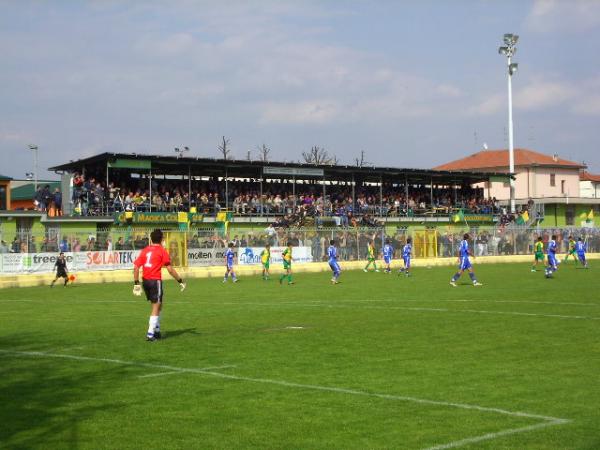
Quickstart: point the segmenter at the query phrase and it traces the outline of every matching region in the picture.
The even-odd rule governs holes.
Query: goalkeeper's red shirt
[[[143,271],[143,279],[150,280],[162,280],[161,271],[162,267],[167,266],[171,264],[170,257],[168,253],[161,244],[152,244],[143,249],[138,257],[134,262],[134,267],[142,267]]]

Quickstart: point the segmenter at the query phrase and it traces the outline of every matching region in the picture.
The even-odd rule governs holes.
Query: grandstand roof
[[[432,179],[437,183],[453,181],[471,183],[488,180],[492,176],[506,177],[507,173],[483,171],[456,171],[387,167],[361,167],[345,165],[321,165],[252,160],[226,160],[214,158],[204,158],[149,155],[130,153],[102,153],[94,156],[51,167],[47,170],[58,172],[81,173],[84,169],[89,173],[104,174],[109,166],[136,172],[146,173],[151,166],[152,173],[168,175],[186,175],[190,173],[194,176],[208,176],[223,177],[226,169],[228,177],[251,178],[262,178],[264,167],[284,169],[321,169],[328,180],[349,180],[354,176],[364,181],[377,182],[382,177],[386,182],[393,178],[403,182],[405,178],[412,183],[428,182]],[[270,178],[283,178],[287,177],[274,175]],[[302,178],[322,178],[314,175]],[[126,167],[128,160],[130,167]]]
[[[9,180],[8,181],[12,180],[12,178],[11,177],[5,176],[1,174],[0,175],[0,180],[3,181]]]
[[[509,162],[509,154],[506,148],[501,150],[486,150],[478,152],[464,158],[440,165],[434,168],[437,170],[460,171],[467,170],[484,170],[508,168]],[[586,165],[560,158],[556,155],[551,156],[527,149],[518,148],[514,150],[515,166],[537,166],[558,167],[578,169],[584,168]]]
[[[33,182],[29,182],[23,183],[18,182],[18,186],[11,188],[11,200],[15,201],[20,200],[32,200],[34,196],[35,192],[35,186]],[[48,181],[38,180],[38,187],[43,187],[48,185],[52,194],[55,188],[60,188],[60,181]]]

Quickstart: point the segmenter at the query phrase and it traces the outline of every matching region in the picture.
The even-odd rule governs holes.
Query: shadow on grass
[[[166,332],[164,337],[167,339],[180,336],[186,334],[201,335],[202,333],[196,331],[196,328],[187,328],[185,329],[175,330]]]
[[[106,401],[106,394],[109,385],[123,376],[127,368],[101,366],[73,360],[14,353],[20,351],[24,352],[35,351],[54,353],[50,348],[41,348],[39,336],[14,335],[3,337],[0,355],[0,448],[77,448],[94,441],[94,437],[81,433],[81,424],[101,412],[115,411],[127,405]],[[56,338],[52,342],[56,346]]]

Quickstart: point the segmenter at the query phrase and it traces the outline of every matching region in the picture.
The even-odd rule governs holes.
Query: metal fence
[[[261,227],[235,228],[229,230],[207,227],[181,231],[174,229],[164,230],[185,249],[224,249],[230,241],[237,247],[262,247],[267,243],[275,247],[284,246],[290,241],[294,246],[310,248],[312,261],[325,261],[329,240],[335,240],[342,261],[351,261],[365,258],[369,241],[374,241],[376,251],[380,252],[385,241],[389,239],[398,254],[407,238],[412,237],[414,258],[455,256],[464,233],[470,233],[473,252],[476,256],[497,255],[516,255],[531,254],[536,240],[540,235],[545,243],[555,234],[560,253],[567,251],[569,236],[586,240],[588,252],[600,252],[600,228],[530,228],[511,225],[506,227],[466,227],[449,226],[427,227],[382,227],[360,228],[351,227],[291,228],[267,228]],[[150,228],[112,227],[93,229],[75,229],[67,227],[50,227],[35,229],[18,229],[9,233],[0,228],[0,253],[50,253],[62,251],[75,253],[97,251],[140,250],[149,243]]]

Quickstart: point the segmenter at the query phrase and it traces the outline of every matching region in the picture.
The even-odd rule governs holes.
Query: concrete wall
[[[128,282],[132,284],[133,276],[131,270],[117,270],[113,271],[91,272],[77,273],[75,283],[99,283]],[[27,274],[23,275],[0,276],[0,289],[21,287],[49,285],[53,278],[53,274]],[[187,268],[177,269],[183,278],[216,278],[221,279],[223,275],[223,267],[207,267],[203,268]],[[477,258],[477,264],[496,263],[531,263],[532,255],[522,255],[520,256],[482,256]],[[413,267],[456,266],[456,258],[426,258],[412,260]],[[294,273],[311,272],[330,272],[328,263],[306,263],[294,265]],[[237,266],[236,273],[240,276],[259,276],[261,272],[261,266]],[[364,267],[365,261],[355,261],[353,262],[344,262],[340,264],[343,270],[360,270]],[[163,277],[169,283],[176,283],[165,273]],[[588,259],[598,259],[600,254],[589,254]],[[449,278],[453,271],[449,270]],[[272,272],[277,273],[277,269]]]

